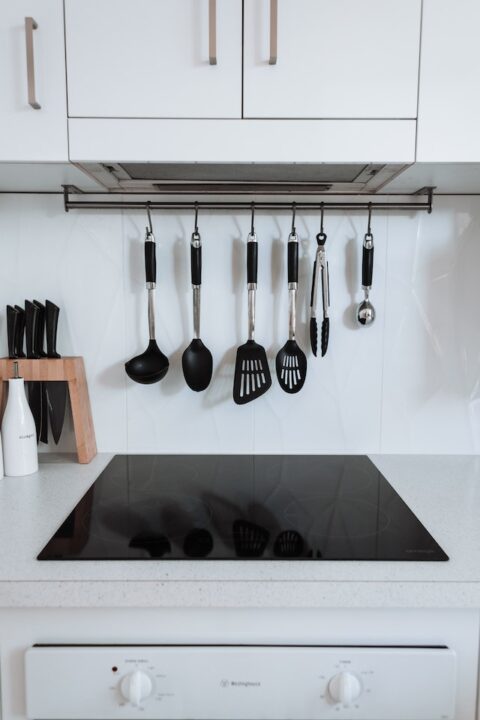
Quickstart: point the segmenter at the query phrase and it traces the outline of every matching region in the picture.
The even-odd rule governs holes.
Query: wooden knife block
[[[95,457],[97,450],[84,364],[82,357],[65,357],[58,359],[18,359],[19,376],[26,381],[63,381],[67,382],[72,412],[78,462],[84,464],[88,463]],[[5,389],[5,384],[8,379],[13,378],[13,364],[15,360],[8,358],[0,358],[0,409],[3,414],[6,396]]]

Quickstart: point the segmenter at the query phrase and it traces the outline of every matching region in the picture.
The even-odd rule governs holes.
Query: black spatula
[[[306,356],[295,341],[296,323],[296,296],[298,284],[298,238],[294,230],[289,235],[288,248],[288,278],[289,300],[289,339],[278,353],[276,359],[276,370],[278,381],[282,389],[288,393],[297,393],[303,386],[306,378],[307,364]]]
[[[269,532],[263,527],[244,520],[239,519],[234,521],[233,526],[233,535],[235,550],[238,557],[261,557],[266,549],[269,539]]]
[[[234,378],[233,399],[238,404],[245,404],[263,395],[271,387],[271,376],[265,350],[262,346],[254,341],[255,323],[255,297],[257,285],[258,251],[256,233],[250,233],[247,239],[247,273],[249,333],[247,342],[238,348],[237,352]]]

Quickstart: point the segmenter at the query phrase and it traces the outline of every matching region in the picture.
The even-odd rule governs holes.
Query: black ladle
[[[150,228],[146,227],[145,250],[146,285],[148,292],[148,307],[149,343],[145,352],[129,360],[125,365],[126,374],[134,381],[143,384],[152,384],[163,379],[169,369],[169,361],[159,348],[155,338],[155,308],[156,266],[156,248],[149,211],[147,207]]]
[[[212,354],[200,338],[200,302],[202,261],[201,240],[195,218],[195,229],[191,239],[191,278],[193,293],[193,306],[194,338],[184,352],[182,356],[182,368],[187,385],[194,391],[198,392],[206,389],[211,382],[213,366]]]

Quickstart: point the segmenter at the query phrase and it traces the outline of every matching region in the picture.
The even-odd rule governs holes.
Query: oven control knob
[[[145,673],[137,670],[125,676],[121,681],[120,689],[122,696],[134,706],[140,706],[141,702],[150,696],[153,688],[151,678]]]
[[[328,691],[331,698],[335,703],[340,703],[344,705],[349,705],[360,696],[362,688],[359,680],[354,674],[347,672],[341,672],[331,678],[328,684]]]

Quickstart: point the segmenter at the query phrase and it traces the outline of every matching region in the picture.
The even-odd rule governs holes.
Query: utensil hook
[[[367,236],[370,237],[372,236],[371,225],[372,208],[372,204],[373,203],[369,202],[368,207],[368,215]]]
[[[295,225],[296,213],[296,204],[294,201],[292,204],[292,220],[291,231],[291,235],[294,236],[296,235],[296,229]]]
[[[147,234],[149,234],[153,235],[153,228],[152,223],[150,205],[150,204],[149,200],[146,204],[146,208],[148,220],[148,227],[146,228]]]
[[[199,209],[198,202],[195,202],[194,207],[195,214],[194,217],[194,235],[197,236],[199,235],[198,226],[198,215]]]
[[[321,211],[320,220],[320,232],[316,236],[317,244],[320,246],[324,246],[327,238],[326,232],[325,234],[324,229],[324,203],[322,202],[320,206],[320,213]]]
[[[250,236],[253,237],[255,236],[254,222],[255,212],[255,204],[253,201],[251,204],[251,223]]]

